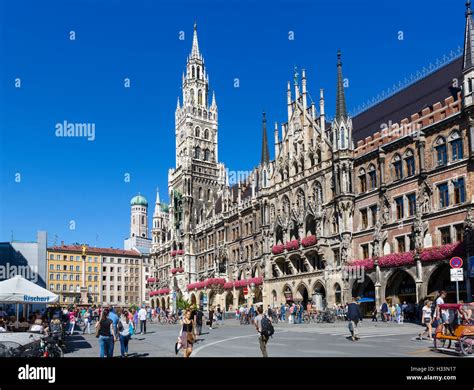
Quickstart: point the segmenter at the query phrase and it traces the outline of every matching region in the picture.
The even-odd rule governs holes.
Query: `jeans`
[[[196,331],[197,335],[201,335],[202,333],[202,323],[197,323],[196,326]]]
[[[121,355],[122,357],[126,355],[124,354],[128,354],[128,347],[129,341],[131,337],[130,334],[124,336],[120,334],[119,336],[121,349]]]
[[[90,325],[90,321],[87,319],[85,319],[84,322],[84,327],[83,334],[87,331],[88,334],[91,334]]]
[[[140,320],[140,333],[146,333],[146,320]]]
[[[359,338],[358,331],[358,321],[353,321],[351,320],[349,324],[349,329],[351,333],[351,336],[355,338]]]
[[[99,336],[100,354],[100,358],[107,357],[113,357],[113,354],[114,344],[112,336]]]
[[[74,332],[75,322],[70,322],[69,325],[68,331],[67,333],[73,334]]]

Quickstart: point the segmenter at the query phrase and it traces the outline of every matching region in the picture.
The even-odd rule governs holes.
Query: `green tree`
[[[191,303],[188,301],[182,298],[177,298],[177,303],[176,301],[177,307],[177,309],[185,310],[191,306]]]

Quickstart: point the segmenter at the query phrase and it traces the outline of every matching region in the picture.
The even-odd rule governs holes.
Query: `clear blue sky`
[[[215,90],[219,112],[219,158],[232,170],[250,169],[259,162],[261,146],[261,111],[266,110],[269,123],[286,121],[286,82],[293,77],[293,66],[306,69],[310,94],[317,101],[319,88],[325,88],[327,114],[333,115],[335,103],[336,51],[342,49],[344,74],[349,80],[346,96],[348,107],[353,108],[463,43],[464,0],[399,1],[246,1],[44,0],[0,0],[0,241],[9,241],[12,232],[16,240],[34,240],[36,230],[47,229],[51,245],[56,234],[58,242],[87,242],[92,245],[121,247],[129,231],[129,199],[139,191],[153,204],[157,185],[166,201],[168,169],[174,166],[174,111],[187,55],[191,50],[193,23],[197,20],[200,49],[205,58],[211,89]],[[55,124],[65,120],[72,122],[92,122],[96,124],[96,140],[55,138]],[[131,78],[131,89],[122,88],[125,77]],[[131,183],[124,182],[124,173],[131,173]],[[186,31],[185,41],[178,40],[180,31]],[[240,78],[240,88],[234,88],[233,79]],[[15,78],[21,78],[21,88],[15,88]],[[77,34],[74,42],[69,39],[70,30]],[[21,173],[21,183],[15,182],[15,173]],[[70,220],[75,221],[76,230],[69,230]],[[294,40],[288,40],[288,31],[294,31]],[[403,40],[398,39],[399,30],[403,32]],[[270,130],[269,139],[272,146],[273,134]]]

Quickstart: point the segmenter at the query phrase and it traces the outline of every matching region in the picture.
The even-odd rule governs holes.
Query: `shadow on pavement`
[[[76,351],[83,349],[91,349],[92,345],[86,340],[85,340],[83,336],[75,334],[76,335],[71,335],[66,337],[65,344],[66,342],[66,348],[65,352],[66,354],[75,352]]]

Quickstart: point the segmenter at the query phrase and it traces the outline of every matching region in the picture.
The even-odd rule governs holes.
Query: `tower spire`
[[[473,30],[472,19],[471,0],[467,0],[466,4],[466,10],[465,14],[466,18],[465,33],[464,47],[463,58],[463,71],[467,70],[474,66],[474,34]]]
[[[191,58],[200,58],[199,45],[198,46],[197,28],[197,24],[195,21],[194,26],[193,41],[191,54]]]
[[[267,136],[266,121],[266,116],[265,112],[263,112],[262,123],[262,146],[261,161],[261,165],[268,164],[270,160],[269,153]]]
[[[346,104],[344,90],[344,85],[342,71],[341,52],[342,51],[338,50],[337,57],[338,58],[337,63],[337,89],[336,112],[336,119],[345,118],[347,117]]]

